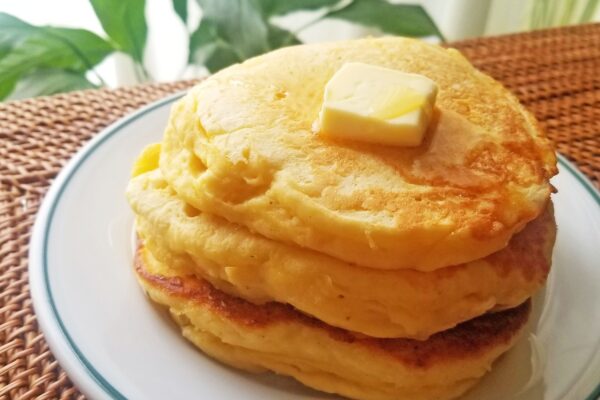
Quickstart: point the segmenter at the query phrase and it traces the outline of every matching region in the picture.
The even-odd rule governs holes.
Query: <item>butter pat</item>
[[[326,85],[323,104],[319,115],[318,128],[320,133],[332,137],[386,145],[403,146],[419,146],[422,141],[432,116],[437,92],[437,84],[424,76],[362,63],[347,63],[338,70]]]

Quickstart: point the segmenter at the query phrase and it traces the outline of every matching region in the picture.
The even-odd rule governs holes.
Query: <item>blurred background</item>
[[[403,34],[422,37],[432,42],[461,40],[474,37],[519,32],[550,27],[600,21],[600,9],[596,0],[419,0],[408,1],[388,0],[188,0],[129,0],[125,1],[81,0],[1,0],[0,8],[0,98],[14,99],[102,85],[112,87],[150,81],[164,81],[197,77],[258,53],[288,44],[346,39],[379,34]],[[56,46],[59,41],[80,57],[69,64],[67,57],[51,59],[40,46]],[[48,25],[89,30],[99,37],[70,39],[73,32],[67,30],[46,31],[37,29]],[[268,36],[268,45],[257,46],[263,30]],[[248,6],[255,5],[263,21],[253,21],[255,11]],[[107,48],[87,56],[89,48]],[[39,53],[44,55],[39,62],[30,60]],[[276,34],[275,44],[271,43],[271,33]],[[131,40],[127,35],[137,36],[137,43]]]

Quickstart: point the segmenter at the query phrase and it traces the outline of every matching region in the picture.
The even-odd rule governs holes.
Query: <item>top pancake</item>
[[[298,244],[362,266],[385,269],[413,268],[424,272],[481,258],[504,247],[512,235],[542,212],[551,192],[548,179],[557,172],[555,155],[533,118],[501,84],[477,71],[456,51],[405,38],[380,38],[285,48],[225,69],[202,82],[174,106],[163,142],[160,164],[164,176],[180,197],[198,209],[218,215],[275,240]],[[325,84],[343,64],[352,60],[425,75],[440,86],[434,120],[421,147],[414,148],[383,146],[331,140],[311,131],[321,105]]]

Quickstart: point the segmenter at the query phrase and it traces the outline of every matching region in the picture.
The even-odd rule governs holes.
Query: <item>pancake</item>
[[[549,270],[556,229],[551,206],[514,238],[506,248],[483,259],[430,272],[406,270],[379,270],[356,266],[313,251],[267,239],[218,217],[197,211],[178,198],[162,177],[159,169],[152,170],[152,155],[146,155],[137,163],[148,167],[139,170],[151,170],[132,179],[128,188],[128,198],[136,216],[136,228],[155,258],[185,274],[194,274],[209,281],[219,289],[257,304],[274,301],[288,304],[331,325],[377,337],[405,337],[422,339],[491,310],[513,307],[523,302],[544,284]]]
[[[549,143],[534,119],[501,84],[481,73],[456,51],[406,38],[388,37],[284,48],[229,67],[201,82],[173,107],[164,137],[159,166],[168,182],[185,202],[204,212],[218,215],[271,239],[312,249],[345,261],[372,268],[430,271],[482,258],[505,247],[513,235],[543,212],[552,190],[548,180],[557,172],[555,156]],[[434,119],[422,145],[416,148],[384,146],[328,139],[311,130],[321,105],[325,84],[345,62],[363,62],[427,76],[439,85]]]
[[[205,281],[192,276],[174,275],[169,267],[156,261],[149,253],[141,249],[136,260],[136,273],[139,281],[152,300],[167,307],[182,330],[184,336],[209,355],[229,365],[253,372],[270,371],[291,376],[308,386],[327,392],[340,394],[351,398],[381,400],[401,400],[452,399],[462,394],[476,383],[491,367],[492,362],[515,343],[527,320],[530,306],[528,302],[513,309],[486,315],[462,324],[455,328],[435,335],[425,342],[406,339],[373,339],[332,327],[298,312],[291,307],[277,303],[255,305],[221,292]]]

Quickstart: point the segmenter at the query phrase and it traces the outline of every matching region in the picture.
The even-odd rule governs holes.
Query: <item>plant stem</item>
[[[596,10],[598,5],[600,2],[599,0],[588,0],[580,18],[579,22],[583,23],[588,22],[590,22]]]
[[[145,68],[141,63],[134,61],[134,72],[136,79],[138,83],[143,83],[151,81],[153,81],[153,79]]]
[[[558,22],[558,17],[559,1],[555,0],[550,0],[549,3],[549,11],[548,9],[549,16],[549,20],[547,24],[547,26],[552,26],[556,25],[559,21]]]
[[[561,25],[566,25],[570,23],[571,22],[574,11],[575,8],[577,4],[577,0],[566,0],[565,3],[564,9],[562,11],[561,19],[560,21]]]
[[[140,70],[137,62],[134,62],[133,69],[133,70],[135,77],[136,83],[143,83],[143,79],[140,73]]]
[[[534,29],[535,29],[539,28],[542,24],[542,3],[538,1],[534,0],[532,2],[533,6],[531,12],[531,16],[530,27]]]
[[[285,45],[289,44],[293,37],[297,35],[304,30],[310,27],[319,22],[325,18],[332,13],[343,9],[349,6],[353,3],[353,0],[345,0],[333,6],[328,8],[323,14],[312,20],[308,22],[291,32],[288,36],[283,42],[284,46]]]
[[[549,16],[549,4],[548,6],[549,1],[547,0],[533,0],[535,1],[539,1],[541,4],[540,12],[541,16],[540,26],[538,27],[543,27],[548,26],[549,23],[551,19]]]

